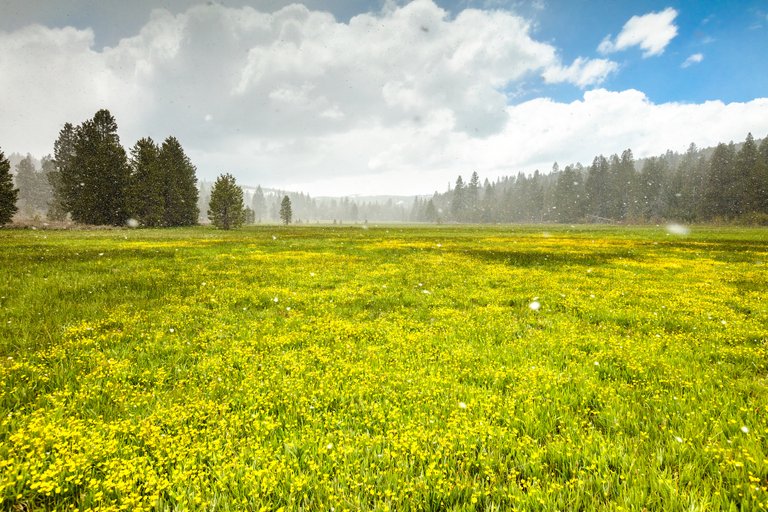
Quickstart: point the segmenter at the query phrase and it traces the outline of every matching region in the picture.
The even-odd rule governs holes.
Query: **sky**
[[[128,149],[140,138],[148,136],[159,142],[171,135],[178,138],[197,169],[198,179],[209,181],[227,171],[240,183],[321,195],[429,194],[474,171],[488,179],[578,162],[588,165],[596,155],[618,153],[630,147],[637,158],[686,149],[691,142],[701,147],[768,135],[768,0],[715,1],[459,0],[306,0],[303,4],[279,0],[244,1],[148,0],[0,0],[0,150],[38,156],[49,154],[64,122],[80,123],[105,107],[115,116],[122,144]]]

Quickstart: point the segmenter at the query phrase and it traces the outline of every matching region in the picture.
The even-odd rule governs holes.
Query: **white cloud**
[[[618,66],[615,62],[605,59],[598,59],[588,60],[578,57],[569,67],[553,66],[546,70],[543,74],[545,81],[549,83],[564,82],[570,82],[582,88],[591,85],[602,83],[609,74],[617,70]]]
[[[609,35],[599,44],[598,51],[605,54],[624,50],[633,46],[639,46],[643,51],[643,58],[662,54],[667,45],[677,34],[677,28],[674,21],[678,13],[674,8],[668,8],[660,12],[654,12],[640,16],[634,16],[626,22],[620,34],[613,40]]]
[[[116,117],[124,146],[147,134],[159,141],[171,134],[178,137],[197,166],[199,178],[211,180],[220,172],[233,172],[241,183],[302,189],[313,194],[430,192],[472,168],[489,177],[551,166],[552,161],[588,163],[596,153],[632,148],[638,156],[685,148],[690,141],[705,145],[768,131],[768,99],[746,103],[652,104],[640,91],[586,91],[582,100],[565,104],[541,98],[510,106],[504,93],[533,77],[542,76],[546,83],[567,82],[582,88],[599,84],[618,66],[610,60],[578,58],[566,66],[555,47],[533,39],[528,21],[505,11],[465,10],[453,18],[429,0],[417,0],[401,7],[388,3],[380,13],[360,15],[343,24],[328,14],[293,5],[272,13],[212,5],[198,6],[176,15],[157,9],[138,34],[102,51],[94,48],[92,31],[33,26],[0,35],[0,111],[0,146],[6,151],[49,153],[63,122],[79,123],[100,108],[109,108]]]
[[[213,151],[232,136],[273,137],[321,136],[374,125],[391,126],[404,122],[419,122],[444,111],[449,113],[455,130],[485,137],[500,130],[507,123],[505,86],[530,76],[546,74],[548,81],[571,82],[580,86],[599,82],[605,61],[580,60],[564,69],[554,47],[531,38],[529,21],[508,12],[466,9],[453,18],[430,0],[416,0],[402,7],[388,3],[382,12],[356,16],[347,23],[337,22],[331,14],[291,5],[269,14],[247,7],[235,9],[212,3],[193,7],[177,16],[159,8],[135,36],[121,40],[115,47],[95,50],[93,31],[32,26],[12,33],[0,33],[0,82],[8,93],[0,97],[0,106],[14,128],[1,142],[26,151],[50,151],[53,139],[64,121],[80,122],[102,106],[112,109],[129,143],[148,132],[156,138],[173,132],[202,150]]]
[[[697,53],[690,55],[681,65],[682,68],[686,68],[694,64],[702,62],[704,58],[704,55],[700,53]]]

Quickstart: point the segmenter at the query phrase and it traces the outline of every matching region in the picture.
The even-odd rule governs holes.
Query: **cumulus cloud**
[[[577,58],[570,64],[562,62],[557,47],[535,40],[528,21],[509,12],[466,9],[453,17],[429,0],[416,0],[404,6],[387,3],[381,12],[358,15],[345,24],[331,15],[294,4],[268,14],[249,7],[234,9],[215,4],[196,6],[178,14],[157,9],[138,33],[109,48],[95,49],[93,31],[32,26],[0,34],[0,101],[0,145],[4,150],[48,154],[62,123],[84,121],[99,108],[109,108],[116,117],[124,146],[147,134],[157,140],[176,135],[198,168],[199,177],[210,180],[223,171],[235,173],[240,183],[299,189],[313,193],[428,192],[472,168],[489,177],[537,168],[548,169],[554,160],[588,162],[597,153],[632,148],[638,156],[685,148],[691,137],[699,146],[743,137],[745,131],[768,132],[768,100],[729,104],[655,105],[638,91],[586,91],[582,100],[565,104],[541,98],[510,106],[506,92],[538,76],[548,83],[569,83],[582,88],[598,85],[618,66],[608,59]]]
[[[694,64],[696,64],[702,62],[705,56],[701,53],[696,53],[691,55],[681,64],[681,67],[686,68]]]
[[[602,83],[609,74],[617,70],[618,66],[615,62],[605,59],[596,59],[589,60],[579,57],[569,67],[553,66],[544,71],[543,76],[546,82],[550,83],[565,82],[570,82],[575,84],[582,88],[591,85]]]
[[[235,9],[212,3],[196,6],[176,15],[162,9],[155,10],[139,33],[101,51],[95,49],[92,30],[57,29],[35,26],[11,33],[0,34],[0,76],[5,90],[15,92],[0,99],[3,110],[17,116],[13,144],[36,150],[50,143],[63,121],[79,122],[103,105],[112,109],[132,140],[151,128],[154,136],[177,132],[203,151],[221,150],[238,137],[317,137],[370,126],[392,126],[405,122],[419,124],[438,117],[454,130],[485,137],[502,130],[507,120],[505,86],[530,76],[545,75],[548,82],[570,82],[580,86],[597,83],[611,70],[607,61],[580,59],[564,68],[553,46],[533,39],[528,21],[507,11],[466,9],[453,18],[431,0],[416,0],[402,7],[387,3],[381,12],[359,15],[343,24],[329,13],[312,11],[297,3],[268,14],[249,7]],[[45,119],[49,128],[39,130]]]
[[[618,36],[614,40],[608,35],[600,44],[597,50],[604,54],[620,51],[635,46],[640,47],[643,51],[643,58],[662,54],[669,43],[677,34],[677,28],[674,21],[678,14],[676,10],[671,7],[659,12],[654,12],[640,16],[633,16],[626,22]]]

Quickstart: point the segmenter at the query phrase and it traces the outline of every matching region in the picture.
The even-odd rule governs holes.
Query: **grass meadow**
[[[226,232],[209,229],[68,231],[0,230],[0,508],[13,511],[40,510],[378,510],[765,510],[768,506],[768,233],[765,229],[695,228],[687,236],[670,234],[662,227],[309,227],[264,226]]]

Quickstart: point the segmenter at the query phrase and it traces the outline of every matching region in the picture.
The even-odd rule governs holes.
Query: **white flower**
[[[466,409],[467,407],[466,403],[462,402],[459,402],[458,407],[462,409]]]
[[[677,436],[676,435],[675,439],[678,443],[682,443],[683,441],[683,439],[681,437]]]
[[[741,429],[742,432],[746,434],[749,433],[749,428],[746,426],[742,426]]]
[[[541,305],[538,301],[535,300],[529,304],[529,308],[534,311],[538,311],[540,309]]]
[[[277,297],[275,297],[271,300],[273,300],[273,302],[277,303],[279,302],[279,298]]]

